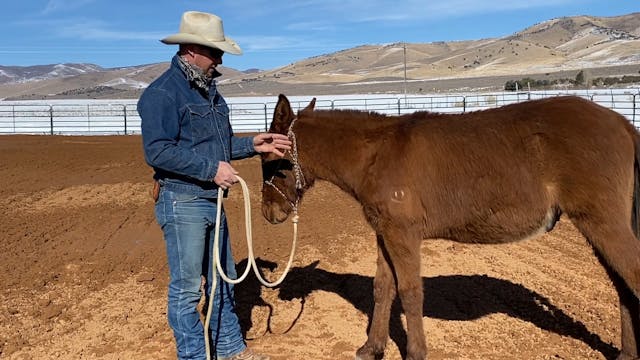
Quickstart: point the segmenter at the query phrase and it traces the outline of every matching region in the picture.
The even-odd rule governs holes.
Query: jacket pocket
[[[214,117],[211,109],[208,104],[192,104],[187,106],[188,115],[192,134],[194,138],[194,143],[198,143],[212,136],[215,132],[213,121]]]

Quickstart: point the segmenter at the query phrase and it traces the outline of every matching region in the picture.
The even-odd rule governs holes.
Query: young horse
[[[443,238],[470,243],[503,243],[532,237],[551,230],[561,214],[565,214],[588,240],[610,275],[620,298],[622,329],[622,350],[618,359],[638,359],[640,340],[640,243],[638,239],[640,135],[624,117],[592,102],[575,97],[557,97],[510,105],[494,109],[456,115],[421,112],[395,117],[369,112],[342,110],[314,110],[315,99],[295,116],[285,95],[280,95],[270,131],[289,135],[295,144],[289,156],[281,160],[269,155],[263,158],[262,212],[268,221],[279,224],[295,211],[302,196],[318,179],[334,183],[361,203],[366,219],[376,232],[378,249],[377,269],[374,281],[374,309],[367,341],[357,352],[357,359],[381,359],[388,336],[391,305],[398,291],[407,321],[407,360],[426,359],[427,351],[422,322],[423,290],[420,275],[420,243],[422,239]]]

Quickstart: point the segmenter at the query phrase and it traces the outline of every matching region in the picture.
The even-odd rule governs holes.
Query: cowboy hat
[[[178,33],[169,36],[159,41],[168,44],[195,44],[219,49],[227,53],[238,55],[242,54],[242,50],[236,42],[229,37],[225,37],[223,27],[222,21],[217,15],[202,12],[192,11],[187,11],[182,16]]]

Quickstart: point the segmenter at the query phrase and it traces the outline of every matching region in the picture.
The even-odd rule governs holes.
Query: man
[[[241,49],[233,40],[225,36],[221,19],[213,14],[189,11],[183,14],[178,32],[161,40],[165,44],[179,44],[178,53],[173,57],[170,68],[151,84],[143,93],[138,103],[138,110],[142,120],[142,137],[146,162],[156,170],[154,176],[159,186],[155,209],[157,220],[164,233],[170,276],[168,299],[168,320],[174,334],[179,359],[206,359],[203,325],[200,321],[196,306],[200,298],[201,275],[207,274],[207,294],[211,293],[212,263],[209,256],[214,237],[216,206],[218,187],[226,190],[237,182],[236,171],[228,161],[252,156],[258,153],[272,153],[282,156],[284,151],[290,149],[291,142],[284,135],[264,133],[251,137],[234,137],[229,121],[229,110],[213,79],[220,75],[215,66],[222,64],[223,53],[242,54]],[[217,360],[268,360],[266,356],[257,354],[248,349],[244,341],[235,309],[233,286],[221,280],[218,275],[210,325],[211,337]],[[236,275],[224,212],[220,224],[220,250],[222,267],[233,279]]]

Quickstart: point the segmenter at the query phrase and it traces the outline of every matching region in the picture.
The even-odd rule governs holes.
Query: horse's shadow
[[[612,345],[603,341],[600,336],[589,331],[583,323],[572,318],[555,306],[545,297],[518,284],[484,275],[449,275],[423,278],[423,287],[425,294],[423,309],[423,316],[446,320],[471,320],[495,313],[502,313],[531,323],[542,329],[579,340],[601,353],[608,359],[615,359],[619,353],[619,349]],[[370,325],[373,312],[373,278],[355,274],[339,274],[317,268],[317,261],[303,267],[293,267],[279,288],[279,297],[283,300],[301,299],[302,307],[307,296],[318,290],[333,292],[351,303],[358,310],[368,315]],[[273,310],[260,296],[261,285],[253,275],[240,284],[236,285],[236,296],[238,304],[238,313],[244,330],[251,328],[251,309],[255,306],[266,306]],[[392,309],[390,323],[390,337],[395,342],[404,358],[407,341],[406,334],[400,319],[401,309],[400,302],[396,298]],[[277,267],[273,262],[256,259],[259,268],[273,270]],[[243,260],[238,266],[239,271],[244,270],[247,260]],[[266,331],[270,331],[269,324]]]

